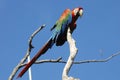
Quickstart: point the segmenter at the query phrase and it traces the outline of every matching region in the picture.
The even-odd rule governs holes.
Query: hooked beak
[[[79,16],[82,17],[83,13],[83,9],[82,8],[79,12]]]

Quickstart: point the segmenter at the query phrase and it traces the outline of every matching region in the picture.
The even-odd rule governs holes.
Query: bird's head
[[[82,17],[83,13],[83,8],[81,7],[79,7],[72,10],[72,11],[74,15],[75,16],[80,17],[78,16]]]
[[[77,7],[79,8],[74,8],[72,11],[72,20],[71,25],[73,26],[70,26],[71,30],[72,33],[76,27],[76,22],[78,18],[78,17],[82,17],[83,13],[83,8],[81,7]]]

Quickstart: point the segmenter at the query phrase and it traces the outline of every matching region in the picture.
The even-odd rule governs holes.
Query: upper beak
[[[83,12],[82,8],[79,12],[80,17],[82,17],[83,13]]]

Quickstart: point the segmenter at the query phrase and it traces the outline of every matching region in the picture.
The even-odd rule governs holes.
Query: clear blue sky
[[[61,1],[53,0],[4,0],[0,0],[0,51],[1,55],[0,60],[0,79],[5,80],[7,80],[14,67],[15,67],[25,54],[28,46],[28,39],[32,32],[37,29],[40,25],[45,24],[46,24],[46,26],[33,40],[33,44],[35,47],[31,53],[31,57],[33,57],[39,48],[41,48],[50,36],[51,34],[50,29],[54,24],[64,10],[64,9],[68,8],[72,9],[76,7],[82,6],[84,9],[84,16],[80,19],[77,22],[77,28],[73,34],[74,39],[76,40],[78,49],[79,51],[75,60],[78,61],[78,60],[95,59],[103,59],[120,50],[120,4],[120,0],[66,0],[59,0]],[[72,67],[69,75],[72,76],[79,78],[82,80],[120,80],[120,56],[118,56],[108,62],[104,63],[94,63],[75,65]],[[46,64],[42,64],[34,65],[32,66],[32,70],[33,80],[61,80],[62,72],[63,69],[65,64],[51,63],[44,63]],[[40,58],[38,59],[55,59],[59,57],[63,57],[63,60],[67,60],[69,53],[69,48],[67,42],[63,46],[59,47],[54,46],[44,55]],[[17,80],[28,80],[28,73],[26,73],[22,78]]]

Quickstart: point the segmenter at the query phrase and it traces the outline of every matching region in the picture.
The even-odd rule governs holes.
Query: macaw
[[[22,77],[23,75],[35,61],[42,55],[50,48],[55,44],[57,45],[55,46],[62,46],[67,40],[67,30],[69,26],[72,34],[72,32],[73,32],[76,27],[76,21],[80,15],[80,18],[83,14],[83,8],[81,7],[77,7],[79,8],[76,8],[72,10],[68,9],[64,10],[64,11],[60,17],[56,22],[55,24],[51,29],[51,31],[53,31],[52,35],[46,43],[38,52],[32,59],[30,62],[28,62],[19,74],[17,78]]]

